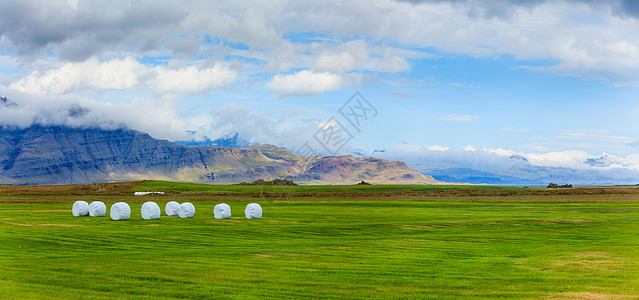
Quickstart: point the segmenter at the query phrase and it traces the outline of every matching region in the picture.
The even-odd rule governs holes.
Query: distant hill
[[[479,184],[502,185],[511,185],[522,186],[526,185],[535,186],[545,186],[552,182],[558,182],[564,184],[589,185],[613,185],[634,181],[630,178],[616,177],[610,177],[595,171],[578,170],[556,167],[549,167],[531,166],[526,164],[519,167],[506,170],[485,171],[468,168],[455,167],[443,168],[418,168],[420,173],[431,175],[435,180],[449,182]]]
[[[553,180],[572,182],[576,182],[578,178],[567,176],[560,176],[561,172],[555,170],[557,175],[553,176],[542,176],[541,170],[538,170],[539,173],[529,174],[524,171],[518,173],[521,177],[505,174],[495,171],[482,171],[469,168],[453,167],[445,168],[421,169],[420,173],[430,175],[437,180],[441,181],[462,183],[500,185],[544,185]]]
[[[241,148],[229,147],[201,147],[180,145],[164,140],[155,139],[145,133],[127,129],[107,130],[92,128],[81,128],[33,126],[25,129],[0,128],[0,184],[67,184],[146,179],[169,180],[208,183],[231,183],[250,182],[260,179],[271,180],[276,178],[293,180],[297,183],[322,184],[354,184],[363,180],[376,184],[385,183],[408,184],[429,184],[440,183],[429,176],[420,174],[401,162],[368,157],[343,156],[339,157],[300,157],[283,148],[267,145],[258,145]]]
[[[445,169],[436,169],[424,171],[437,180],[451,182],[457,182],[477,184],[498,184],[511,183],[520,179],[515,177],[503,178],[506,176],[501,176],[488,172],[484,172],[466,168],[447,168]]]

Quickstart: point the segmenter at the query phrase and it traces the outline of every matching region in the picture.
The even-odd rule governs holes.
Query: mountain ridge
[[[552,182],[563,184],[573,184],[583,186],[606,185],[626,185],[630,184],[634,185],[635,181],[630,178],[617,177],[613,177],[591,170],[575,170],[558,167],[551,167],[529,166],[528,168],[512,169],[507,172],[500,170],[489,171],[460,167],[434,168],[416,168],[420,173],[431,175],[434,179],[447,182],[478,184],[505,185],[513,186],[545,186]]]
[[[201,147],[179,145],[166,140],[155,139],[145,133],[125,128],[109,130],[94,128],[75,128],[60,126],[45,126],[35,125],[24,129],[0,127],[0,184],[66,184],[149,179],[228,184],[261,179],[271,180],[276,178],[287,179],[306,184],[353,184],[363,180],[374,183],[411,184],[431,184],[440,183],[429,176],[418,173],[402,162],[369,157],[358,158],[351,156],[327,157],[299,157],[284,148],[268,145],[257,145],[240,148],[211,146]]]

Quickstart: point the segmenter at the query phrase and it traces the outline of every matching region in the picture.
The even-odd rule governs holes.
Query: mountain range
[[[353,184],[363,180],[371,183],[406,184],[434,184],[439,182],[408,167],[404,162],[368,157],[341,156],[337,157],[298,157],[286,149],[270,145],[254,145],[245,147],[187,146],[153,138],[148,134],[128,129],[73,128],[69,127],[34,125],[25,129],[0,127],[0,184],[68,184],[149,179],[183,181],[206,183],[236,183],[261,179],[286,179],[305,184]]]
[[[377,149],[371,152],[359,150],[352,152],[354,156],[367,156],[404,161],[410,167],[439,181],[454,183],[485,184],[511,186],[546,186],[550,183],[571,184],[583,186],[604,185],[636,185],[639,177],[639,172],[635,170],[615,167],[619,164],[619,159],[608,154],[584,159],[582,167],[567,167],[548,165],[536,165],[532,163],[524,156],[518,154],[506,155],[500,155],[483,151],[460,151],[432,152],[426,155],[404,155],[394,150]]]
[[[452,182],[476,184],[504,185],[515,186],[546,186],[550,183],[569,184],[573,184],[582,186],[603,185],[634,185],[636,182],[636,178],[628,174],[610,172],[606,173],[606,170],[582,170],[557,167],[535,166],[524,164],[519,167],[513,167],[505,169],[482,170],[463,167],[451,167],[443,168],[421,167],[415,164],[409,164],[416,168],[421,174],[428,174],[437,180]]]

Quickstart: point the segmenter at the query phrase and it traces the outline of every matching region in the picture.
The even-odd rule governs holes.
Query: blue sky
[[[358,91],[379,113],[362,122],[360,130],[347,127],[354,137],[335,154],[389,150],[388,158],[417,161],[430,152],[451,154],[461,165],[474,150],[500,157],[522,155],[534,165],[589,169],[586,159],[607,156],[606,169],[639,170],[639,34],[639,5],[632,0],[500,1],[486,0],[380,1],[239,1],[215,3],[208,1],[56,1],[3,1],[0,5],[0,93],[19,105],[0,108],[0,123],[23,127],[35,124],[114,127],[125,126],[168,140],[214,138],[236,132],[251,142],[278,144],[294,151],[310,140],[321,154],[330,154],[312,138],[317,131],[334,125],[325,122],[334,116],[348,126],[339,109]],[[81,106],[83,115],[68,113]]]

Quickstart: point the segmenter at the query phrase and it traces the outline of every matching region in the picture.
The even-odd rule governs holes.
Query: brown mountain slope
[[[268,145],[261,145],[242,148],[220,147],[192,147],[177,145],[168,141],[155,139],[144,133],[125,129],[112,130],[33,126],[25,129],[0,128],[0,184],[64,184],[102,182],[116,180],[129,180],[150,179],[184,181],[206,183],[236,183],[261,179],[288,178],[300,183],[319,184],[352,184],[363,180],[374,183],[430,184],[437,183],[432,177],[421,175],[400,162],[367,157],[362,158],[349,156],[335,157],[298,157],[286,149]]]

